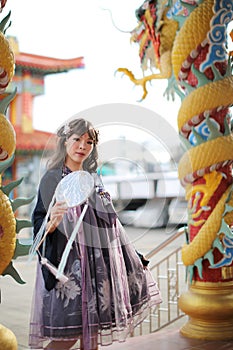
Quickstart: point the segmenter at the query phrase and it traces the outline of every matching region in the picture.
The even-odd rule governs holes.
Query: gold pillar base
[[[16,337],[14,333],[8,328],[0,324],[0,349],[11,350],[16,350],[18,349],[18,345]]]
[[[189,316],[189,320],[180,330],[181,334],[186,337],[207,340],[218,340],[233,339],[233,282],[219,282],[215,283],[195,281],[190,287],[188,292],[181,294],[179,301],[179,306],[182,311]]]

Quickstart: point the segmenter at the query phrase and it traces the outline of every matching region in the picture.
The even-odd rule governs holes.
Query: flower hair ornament
[[[63,133],[66,137],[71,131],[71,127],[70,129],[69,123],[66,123],[64,126]]]

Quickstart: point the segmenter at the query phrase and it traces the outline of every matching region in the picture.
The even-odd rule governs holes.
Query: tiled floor
[[[18,258],[14,265],[16,269],[27,283],[23,285],[16,284],[9,275],[1,279],[1,286],[2,302],[0,306],[0,325],[1,323],[13,331],[17,337],[18,343],[18,350],[28,350],[28,339],[31,301],[33,288],[34,288],[35,268],[36,266],[35,261],[29,264],[23,259]],[[196,339],[192,339],[181,336],[179,330],[188,320],[182,317],[179,321],[167,328],[152,334],[127,339],[127,341],[123,343],[115,343],[109,346],[99,347],[99,350],[233,350],[233,329],[232,332],[232,341],[205,341]]]
[[[125,343],[117,343],[105,348],[108,350],[157,350],[233,350],[233,341],[211,341],[194,339],[183,337],[177,329],[172,330],[165,330],[157,332],[153,334],[137,337],[132,338],[128,339]],[[105,349],[102,346],[100,350]]]

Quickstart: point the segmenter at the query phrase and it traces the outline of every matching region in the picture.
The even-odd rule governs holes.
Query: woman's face
[[[90,137],[88,133],[86,133],[80,136],[76,134],[71,135],[65,143],[67,156],[66,154],[66,160],[65,164],[73,171],[82,169],[82,165],[84,161],[88,158],[92,151],[94,146],[93,140]]]

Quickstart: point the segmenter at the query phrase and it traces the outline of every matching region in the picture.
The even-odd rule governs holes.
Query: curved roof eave
[[[61,59],[31,54],[25,53],[20,53],[15,55],[15,60],[16,70],[21,68],[22,69],[28,69],[32,71],[39,72],[45,74],[49,74],[61,72],[66,72],[72,69],[78,69],[85,68],[84,57],[79,57],[68,59]]]

